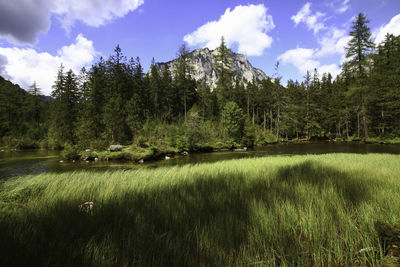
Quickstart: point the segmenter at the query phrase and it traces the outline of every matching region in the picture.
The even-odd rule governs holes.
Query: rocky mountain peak
[[[218,49],[212,50],[205,48],[197,49],[190,53],[189,63],[193,69],[192,78],[199,82],[205,79],[212,89],[216,87],[219,76],[217,68],[218,60],[217,62]],[[252,66],[245,55],[232,52],[232,56],[230,64],[230,70],[233,74],[234,78],[238,77],[245,83],[254,79],[261,80],[269,78],[263,71]],[[156,65],[161,71],[167,64],[169,67],[171,72],[173,73],[177,65],[177,59],[163,63],[156,63]]]

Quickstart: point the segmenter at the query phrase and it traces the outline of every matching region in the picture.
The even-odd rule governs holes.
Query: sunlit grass
[[[58,266],[62,265],[107,266],[196,266],[203,265],[224,266],[257,264],[266,266],[285,265],[311,266],[316,265],[331,266],[380,264],[384,251],[375,228],[375,222],[381,221],[393,224],[400,224],[400,155],[380,155],[330,154],[233,160],[214,163],[165,168],[107,172],[102,173],[82,172],[28,176],[7,181],[0,188],[0,265]],[[87,201],[94,201],[94,209],[88,214],[80,212],[78,206]],[[378,252],[359,253],[360,249],[372,247]]]

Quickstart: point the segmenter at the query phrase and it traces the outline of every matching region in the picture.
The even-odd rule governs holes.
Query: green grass
[[[372,137],[374,138],[369,138],[365,141],[368,143],[372,143],[389,144],[400,144],[400,139],[399,137],[388,139],[388,138]]]
[[[81,172],[28,176],[6,181],[0,188],[0,266],[10,266],[210,266],[325,266],[382,265],[385,248],[376,230],[376,223],[380,221],[393,225],[400,224],[400,157],[396,155],[381,155],[329,154],[286,157],[274,157],[225,161],[210,164],[188,165],[177,167],[99,173]],[[94,201],[94,208],[90,214],[80,213],[78,205],[87,201]],[[360,254],[359,249],[373,247],[378,251]]]

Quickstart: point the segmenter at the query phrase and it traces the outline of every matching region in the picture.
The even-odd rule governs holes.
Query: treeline
[[[218,83],[215,89],[210,88],[206,80],[196,81],[190,77],[193,71],[189,63],[191,54],[184,45],[178,51],[176,64],[172,70],[165,64],[160,70],[153,61],[149,71],[145,74],[138,58],[126,59],[118,45],[113,54],[108,60],[101,59],[89,69],[77,74],[60,66],[50,102],[37,99],[41,92],[34,83],[27,94],[2,78],[0,85],[1,119],[0,132],[3,144],[12,145],[21,140],[39,143],[44,147],[61,148],[68,144],[86,148],[104,148],[111,144],[127,144],[134,143],[140,146],[167,146],[182,149],[195,149],[203,146],[252,145],[291,139],[338,139],[343,140],[366,139],[370,137],[391,138],[400,137],[400,38],[389,34],[377,48],[373,45],[367,19],[361,12],[353,23],[350,41],[346,48],[347,58],[340,75],[334,79],[329,73],[319,74],[317,70],[307,73],[301,82],[289,80],[283,87],[279,73],[279,63],[275,65],[276,72],[272,78],[260,81],[256,80],[244,82],[230,71],[232,62],[232,53],[226,46],[222,37],[217,60]]]
[[[26,91],[18,86],[11,83],[0,76],[0,129],[1,143],[10,147],[17,148],[37,148],[39,140],[43,140],[47,135],[49,116],[49,103],[39,90],[35,83]]]

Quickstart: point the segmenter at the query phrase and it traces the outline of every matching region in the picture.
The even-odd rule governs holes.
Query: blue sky
[[[273,76],[275,61],[280,60],[279,72],[284,82],[290,79],[301,80],[307,70],[317,68],[322,72],[337,74],[344,59],[344,47],[349,39],[348,35],[354,16],[361,12],[366,14],[375,41],[379,42],[387,31],[400,35],[400,0],[333,0],[307,1],[301,0],[283,1],[273,0],[269,1],[211,0],[196,1],[178,0],[165,1],[157,0],[72,0],[68,1],[56,0],[39,0],[35,1],[15,0],[0,0],[0,74],[25,88],[36,81],[46,94],[50,93],[57,69],[61,62],[67,67],[77,71],[84,66],[89,66],[101,56],[108,58],[118,43],[127,57],[139,56],[146,72],[153,56],[157,62],[169,61],[174,58],[179,47],[184,43],[191,49],[203,47],[216,48],[222,34],[232,50],[247,55],[253,66],[261,69],[268,75]]]

